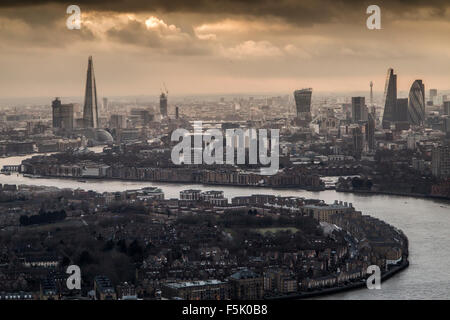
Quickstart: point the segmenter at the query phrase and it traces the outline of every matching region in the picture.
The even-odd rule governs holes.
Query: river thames
[[[227,198],[259,193],[320,199],[328,203],[339,200],[353,203],[354,207],[364,213],[378,218],[402,230],[409,239],[409,267],[381,284],[381,290],[360,289],[317,298],[321,299],[450,299],[450,202],[446,201],[399,196],[379,195],[369,195],[342,193],[331,190],[313,192],[295,189],[278,189],[247,187],[215,186],[209,186],[194,184],[174,184],[147,182],[108,180],[88,180],[84,182],[68,179],[27,178],[15,173],[9,175],[0,175],[0,184],[20,184],[54,186],[60,188],[78,188],[100,192],[142,188],[148,186],[156,186],[162,189],[166,198],[178,198],[180,191],[185,189],[222,190]],[[18,164],[24,159],[31,156],[0,158],[0,166]]]

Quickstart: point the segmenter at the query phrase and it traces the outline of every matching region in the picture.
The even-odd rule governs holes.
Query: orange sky
[[[316,91],[352,91],[367,90],[371,79],[376,91],[383,91],[386,71],[391,66],[398,75],[398,90],[408,90],[414,79],[423,79],[426,88],[450,89],[450,7],[436,1],[412,1],[405,5],[405,1],[380,2],[382,30],[367,30],[366,25],[366,4],[351,0],[345,1],[319,0],[313,4],[309,1],[264,1],[247,4],[236,0],[219,0],[213,4],[205,1],[170,1],[170,6],[161,1],[145,2],[133,0],[129,6],[122,8],[119,1],[112,0],[108,9],[94,1],[79,1],[82,12],[82,30],[68,30],[66,26],[66,7],[54,1],[42,1],[41,5],[16,6],[12,0],[0,5],[0,97],[55,96],[82,96],[88,55],[93,55],[99,95],[158,95],[161,83],[165,81],[171,93],[180,94],[292,92],[296,88],[311,87]]]

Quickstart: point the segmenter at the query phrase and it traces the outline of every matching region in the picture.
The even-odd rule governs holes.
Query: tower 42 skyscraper
[[[84,104],[83,117],[84,127],[89,128],[98,128],[98,109],[97,98],[96,85],[93,64],[92,56],[89,56],[88,63],[87,76],[85,94],[85,100]]]

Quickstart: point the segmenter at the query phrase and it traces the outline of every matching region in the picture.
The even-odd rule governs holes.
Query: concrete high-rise
[[[437,93],[437,89],[430,89],[429,94],[429,103],[427,104],[432,105],[433,105],[437,96],[438,92]]]
[[[450,115],[450,101],[444,101],[443,106],[443,114],[446,115]]]
[[[52,103],[52,120],[53,128],[58,128],[68,130],[72,130],[74,123],[74,104],[61,104],[60,98],[56,98]]]
[[[163,117],[167,117],[168,113],[167,102],[167,96],[163,91],[160,96],[160,112],[162,116]]]
[[[373,107],[373,83],[374,82],[370,81],[370,106]]]
[[[102,106],[103,113],[106,113],[108,108],[108,99],[107,97],[103,97],[103,101]]]
[[[311,104],[312,88],[305,88],[307,89],[296,90],[294,93],[294,97],[296,106],[296,110],[297,118],[301,118],[299,119],[304,120],[307,122],[311,122]]]
[[[442,146],[437,147],[432,150],[432,172],[433,176],[440,178],[446,178],[450,177],[450,145]]]
[[[359,158],[363,150],[364,140],[364,136],[360,126],[359,126],[352,128],[353,148],[353,152],[356,158]]]
[[[369,151],[374,151],[376,146],[375,143],[375,130],[376,122],[374,117],[372,113],[368,113],[368,120],[366,124],[365,131],[366,138],[367,144]]]
[[[365,107],[366,109],[365,102],[365,97],[352,97],[352,122],[356,123],[357,122],[363,120],[367,120],[363,118],[366,116]]]
[[[401,99],[397,99],[395,107],[394,118],[394,122],[407,122],[408,120],[408,99],[406,98],[399,98]]]
[[[415,80],[410,89],[409,95],[408,112],[408,122],[412,125],[418,126],[423,124],[425,116],[425,90],[424,85],[421,80]]]
[[[397,98],[397,76],[392,68],[388,68],[384,94],[384,110],[382,122],[382,126],[386,129],[390,128],[391,123],[395,121],[396,106]]]
[[[83,116],[84,128],[98,128],[98,110],[97,95],[95,78],[93,64],[92,56],[90,56],[88,60],[87,78],[86,81],[85,98]]]

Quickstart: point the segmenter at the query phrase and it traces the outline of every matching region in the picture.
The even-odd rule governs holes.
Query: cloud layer
[[[443,1],[410,1],[402,0],[378,1],[382,15],[382,30],[367,30],[365,23],[367,18],[366,9],[370,2],[351,0],[338,0],[298,1],[291,0],[271,1],[218,0],[124,1],[112,0],[108,1],[80,0],[75,2],[82,10],[82,30],[68,30],[65,26],[67,1],[0,1],[0,81],[0,95],[43,94],[76,95],[82,86],[85,58],[93,53],[96,63],[96,71],[106,94],[145,94],[152,90],[157,91],[162,80],[171,83],[172,91],[183,93],[237,91],[288,91],[301,86],[311,86],[321,91],[363,90],[372,79],[381,89],[387,67],[394,67],[399,73],[399,86],[406,90],[412,80],[423,77],[425,84],[440,88],[450,88],[449,77],[450,45],[447,38],[450,33],[450,6]]]

